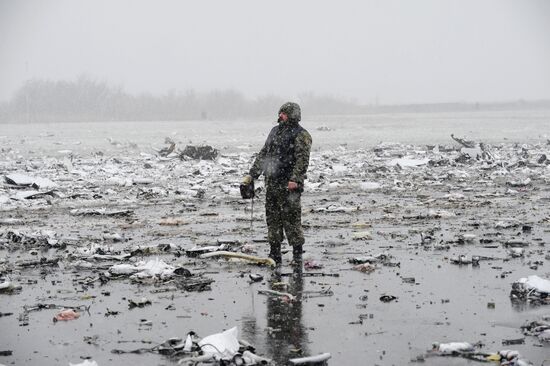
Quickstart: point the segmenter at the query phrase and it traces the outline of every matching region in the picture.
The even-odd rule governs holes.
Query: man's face
[[[283,122],[283,123],[288,121],[288,115],[286,113],[282,112],[280,113],[279,114],[279,122]]]

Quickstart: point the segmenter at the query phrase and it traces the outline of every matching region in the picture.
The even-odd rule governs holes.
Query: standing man
[[[312,141],[311,135],[299,124],[301,117],[300,105],[289,102],[282,105],[279,111],[278,125],[273,128],[268,136],[264,146],[257,156],[249,172],[243,179],[243,184],[250,184],[263,173],[265,178],[266,192],[266,220],[268,228],[268,241],[270,245],[270,257],[278,264],[282,263],[281,252],[283,232],[293,249],[293,258],[295,263],[301,264],[304,240],[301,222],[301,195],[306,177]]]

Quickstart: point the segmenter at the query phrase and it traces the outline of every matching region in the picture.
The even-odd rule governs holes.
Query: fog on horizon
[[[351,1],[294,1],[264,2],[248,0],[230,2],[218,0],[195,2],[167,1],[98,1],[36,0],[24,1],[0,0],[0,101],[9,101],[28,79],[75,80],[83,74],[132,94],[149,93],[156,95],[191,90],[202,92],[233,89],[251,98],[268,95],[291,99],[304,92],[328,95],[362,104],[395,104],[445,102],[481,102],[550,99],[550,3],[542,0],[524,1],[499,0],[477,1]]]

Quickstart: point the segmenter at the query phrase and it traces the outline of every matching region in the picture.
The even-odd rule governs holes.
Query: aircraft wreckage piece
[[[262,290],[258,290],[259,295],[260,294],[269,296],[283,299],[287,301],[291,302],[296,300],[295,296],[289,293],[282,292],[274,290],[266,289]]]
[[[332,357],[330,353],[324,353],[322,354],[299,358],[290,359],[289,362],[292,365],[317,364],[323,362],[325,362]]]
[[[270,266],[273,267],[276,265],[274,260],[270,258],[266,258],[249,255],[245,254],[226,251],[218,251],[216,252],[206,253],[199,256],[199,258],[203,259],[215,257],[232,258],[236,258],[241,259],[252,262],[257,264]]]

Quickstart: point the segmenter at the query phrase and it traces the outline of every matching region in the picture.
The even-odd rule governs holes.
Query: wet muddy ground
[[[176,364],[178,360],[154,353],[120,354],[112,351],[152,347],[171,337],[183,337],[191,330],[203,337],[237,325],[241,338],[254,345],[258,355],[273,359],[273,364],[285,365],[290,358],[331,352],[330,365],[403,365],[423,361],[428,365],[462,365],[478,363],[461,358],[431,357],[432,342],[464,341],[479,344],[481,353],[513,348],[537,366],[550,358],[550,345],[520,331],[524,323],[550,316],[550,307],[510,301],[512,283],[531,274],[550,280],[550,167],[541,157],[550,153],[550,147],[544,138],[489,144],[491,156],[464,157],[463,147],[449,137],[435,150],[433,144],[317,147],[312,155],[308,188],[302,198],[306,242],[304,268],[291,266],[291,253],[284,254],[281,270],[235,261],[189,257],[190,248],[227,243],[231,250],[251,252],[263,258],[267,253],[262,192],[255,201],[251,228],[251,202],[238,198],[238,182],[250,163],[255,148],[221,150],[221,156],[213,161],[162,158],[149,149],[124,145],[98,150],[83,139],[70,155],[50,148],[51,154],[32,154],[26,144],[4,143],[1,164],[4,175],[16,173],[51,179],[57,186],[40,188],[36,192],[53,192],[27,200],[21,193],[30,190],[5,183],[0,193],[0,274],[22,288],[0,294],[0,351],[13,351],[10,355],[0,356],[0,365],[68,365],[89,358],[101,365]],[[193,280],[204,281],[205,286],[183,288],[177,280],[113,278],[102,277],[112,265],[157,259],[190,271]],[[51,321],[62,307],[79,307],[80,318],[68,321]],[[258,293],[268,288],[295,295],[295,301]],[[370,255],[379,258],[359,272],[355,262]],[[143,307],[130,308],[129,303],[145,297],[151,302]],[[522,255],[513,256],[514,243],[521,243]],[[54,304],[57,308],[28,309],[39,304]],[[249,274],[262,274],[263,280],[252,283]],[[121,261],[108,255],[133,254]],[[504,344],[514,339],[524,339],[522,344]],[[472,256],[480,256],[479,265],[471,264]],[[313,130],[313,136],[332,132]],[[162,148],[162,140],[153,142]]]

